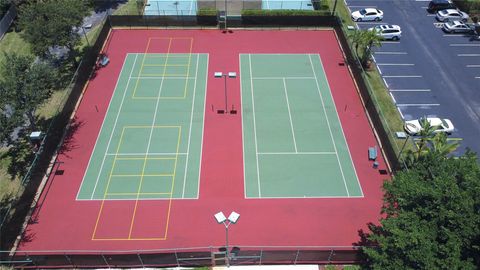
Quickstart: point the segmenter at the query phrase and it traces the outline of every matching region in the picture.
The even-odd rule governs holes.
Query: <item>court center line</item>
[[[156,103],[149,135],[146,151],[147,155],[145,157],[141,174],[142,175],[140,178],[140,182],[137,189],[137,195],[135,203],[134,210],[132,216],[131,221],[128,238],[129,238],[130,240],[133,229],[138,203],[143,182],[147,161],[147,157],[151,144],[154,128],[157,115],[158,108],[161,98],[161,93],[163,89],[163,85],[164,81],[162,78],[159,88],[159,92]],[[170,50],[172,42],[172,39],[169,40],[169,45],[167,51],[167,56],[165,60],[165,64],[169,63],[168,62],[168,54],[170,54]],[[165,67],[164,72],[165,73],[166,72],[166,68]],[[177,151],[178,153],[178,148]]]
[[[253,82],[252,65],[251,54],[248,54],[249,58],[249,63],[250,83],[251,87],[252,107],[253,122],[254,134],[255,155],[256,160],[257,180],[259,198],[261,198],[261,189],[259,173],[258,151],[256,127],[254,97]]]
[[[190,120],[188,137],[187,146],[187,151],[185,152],[189,153],[190,146],[191,140],[191,134],[193,118],[194,110],[195,106],[196,90],[197,83],[197,79],[195,79],[194,84],[194,87],[192,95],[192,102]],[[185,194],[185,189],[187,174],[188,166],[189,156],[187,156],[186,163],[184,171],[184,177],[182,193],[182,198],[184,198]],[[195,78],[198,76],[199,56],[197,53],[197,60],[196,65]]]
[[[138,55],[139,54],[135,54],[135,57],[134,62],[127,81],[120,105],[120,106],[117,113],[114,124],[111,131],[110,137],[107,144],[106,150],[107,152],[109,148],[113,137],[113,135],[117,125],[120,113],[122,109],[126,94],[127,93],[130,82],[131,76],[135,67]],[[105,161],[107,155],[105,153],[104,155],[95,184],[92,192],[91,199],[93,199],[93,197],[96,191],[101,173],[102,172]]]
[[[155,155],[161,156],[165,155],[166,156],[173,155],[177,155],[177,153],[166,153],[168,152],[161,153],[157,153],[151,152],[153,153],[108,153],[105,155],[112,156],[142,156],[142,157],[146,155],[153,156],[157,156]],[[182,153],[178,153],[178,155],[188,155],[188,153],[184,152]]]
[[[298,152],[297,147],[295,135],[292,118],[291,113],[291,111],[288,97],[287,90],[286,81],[284,77],[283,79],[283,83],[284,87],[285,97],[286,99],[289,116],[290,123],[292,134],[294,146],[295,152]]]
[[[260,152],[257,154],[262,155],[327,155],[336,154],[336,152],[328,151],[324,151],[326,152]]]
[[[319,94],[321,100],[322,106],[327,124],[330,135],[331,141],[332,141],[337,160],[340,170],[344,184],[347,194],[347,196],[350,196],[342,166],[339,159],[338,153],[334,139],[334,138],[330,123],[327,113],[324,100],[320,88],[318,81],[318,80],[311,56],[310,54],[308,55],[309,59],[311,68],[316,79],[315,82],[316,82],[317,90]]]

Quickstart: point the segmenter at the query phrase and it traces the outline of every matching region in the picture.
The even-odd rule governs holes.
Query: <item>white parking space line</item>
[[[429,92],[432,90],[430,89],[392,89],[389,91],[394,92]]]
[[[374,54],[384,54],[388,55],[386,54],[397,55],[405,55],[408,53],[406,52],[390,52],[384,51],[380,51],[378,52],[374,52]]]
[[[394,97],[392,93],[390,93],[390,95],[395,105],[397,103],[395,98]]]
[[[415,64],[399,63],[377,63],[378,66],[414,66]]]
[[[473,77],[476,79],[480,79],[480,75],[479,77]]]
[[[431,17],[436,16],[436,14],[427,14],[427,16]]]
[[[458,37],[465,38],[465,36],[461,34],[443,34],[444,37]]]
[[[467,68],[480,68],[480,65],[466,65]]]
[[[398,111],[401,116],[401,117],[403,121],[404,117],[403,113],[402,113],[400,108],[398,106],[397,109]]]
[[[476,46],[480,47],[480,44],[450,44],[449,46],[464,47],[478,47]]]
[[[370,6],[364,5],[366,6],[353,5],[349,5],[350,8],[377,8],[377,6]]]
[[[398,41],[381,41],[382,44],[400,44],[400,42]]]
[[[480,54],[459,54],[456,56],[467,57],[479,57],[480,55]]]
[[[420,8],[425,9],[429,8],[427,7],[429,6],[423,6]]]
[[[377,68],[380,74],[381,76],[382,74],[382,72],[380,66],[379,67],[377,63]]]
[[[376,24],[381,25],[386,23],[382,22],[376,22],[378,21],[367,22],[361,21],[363,22],[356,22],[357,24],[362,25],[366,25],[371,24],[375,25]]]
[[[423,76],[419,75],[386,75],[381,77],[385,78],[420,78]]]
[[[397,104],[397,106],[402,107],[416,107],[416,106],[420,107],[431,106],[440,106],[440,104],[436,103],[425,103],[423,104]]]
[[[387,88],[389,88],[389,86],[385,79],[386,78],[382,78]]]
[[[428,2],[431,0],[414,0],[417,2]]]

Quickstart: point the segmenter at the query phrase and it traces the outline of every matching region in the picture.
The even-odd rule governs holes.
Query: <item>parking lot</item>
[[[442,31],[442,24],[437,22],[434,14],[429,14],[426,10],[429,0],[376,1],[354,0],[345,0],[351,11],[369,7],[378,8],[384,12],[384,19],[380,22],[362,22],[356,23],[360,29],[365,29],[381,24],[392,24],[399,25],[402,30],[402,38],[398,41],[383,41],[381,47],[375,49],[374,58],[380,73],[402,117],[406,120],[416,119],[425,116],[432,116],[451,119],[455,127],[453,134],[449,136],[449,140],[456,140],[461,142],[456,154],[464,153],[467,147],[476,152],[480,152],[480,90],[480,40],[464,34],[447,34]]]

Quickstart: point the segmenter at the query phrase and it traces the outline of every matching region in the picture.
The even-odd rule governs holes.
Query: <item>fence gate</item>
[[[226,252],[212,252],[212,266],[221,266],[226,265]]]

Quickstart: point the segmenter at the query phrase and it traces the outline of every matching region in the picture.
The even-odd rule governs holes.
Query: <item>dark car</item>
[[[431,0],[429,4],[427,10],[429,13],[433,13],[439,11],[439,10],[450,9],[455,9],[456,7],[454,3],[450,0]]]

